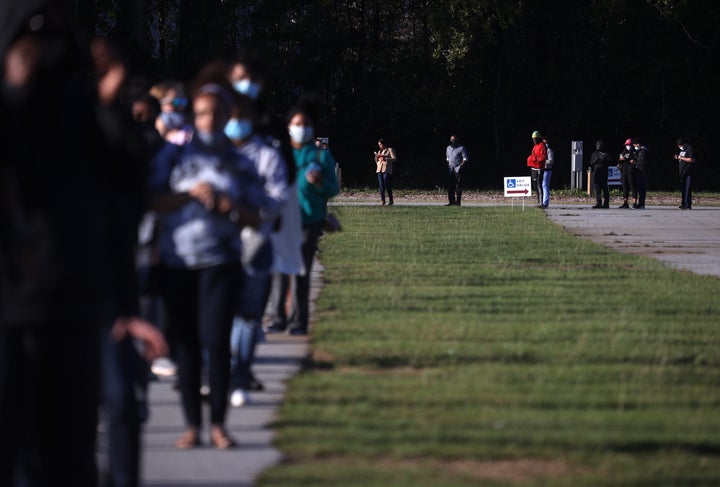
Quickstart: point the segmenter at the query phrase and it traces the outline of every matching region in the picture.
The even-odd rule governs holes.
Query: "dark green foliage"
[[[429,1],[425,0],[255,0],[164,0],[123,2],[76,2],[84,23],[94,23],[129,41],[153,61],[152,73],[188,78],[210,58],[240,48],[260,52],[271,75],[266,91],[268,107],[282,114],[305,89],[321,92],[326,107],[318,135],[330,136],[332,149],[343,168],[344,182],[355,187],[374,183],[371,154],[376,139],[383,136],[399,153],[396,184],[412,187],[432,187],[443,183],[443,152],[450,132],[459,132],[472,157],[467,176],[469,187],[499,187],[502,176],[523,172],[533,129],[547,133],[556,145],[556,187],[568,185],[570,140],[584,140],[588,159],[595,139],[604,138],[613,152],[628,137],[641,137],[651,149],[653,167],[650,189],[675,188],[677,176],[672,154],[677,137],[687,137],[695,146],[703,166],[698,178],[699,189],[717,189],[720,179],[720,164],[711,147],[719,128],[720,99],[715,92],[720,82],[720,3],[710,0],[581,0],[573,2],[474,0]]]

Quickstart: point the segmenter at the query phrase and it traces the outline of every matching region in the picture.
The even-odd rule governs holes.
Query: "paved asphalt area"
[[[265,469],[283,460],[282,454],[272,446],[273,433],[270,428],[285,391],[285,381],[298,372],[302,361],[309,353],[308,338],[272,334],[266,343],[259,346],[254,373],[267,388],[261,392],[250,393],[251,403],[239,408],[230,408],[227,420],[228,429],[240,445],[230,451],[218,451],[208,445],[207,430],[203,438],[205,446],[185,451],[174,448],[174,440],[185,430],[178,395],[172,388],[172,379],[164,379],[151,385],[149,397],[151,418],[144,428],[144,437],[142,482],[145,487],[170,487],[201,486],[208,487],[251,486],[255,478]],[[672,267],[720,277],[720,207],[699,207],[684,211],[674,207],[649,207],[643,210],[612,209],[594,210],[588,205],[554,205],[551,200],[551,207],[545,210],[547,217],[581,238],[589,238],[621,252],[637,253],[659,259]],[[314,276],[314,295],[318,293],[320,273]]]
[[[549,219],[563,226],[572,234],[598,242],[617,251],[643,255],[657,259],[671,267],[705,275],[720,276],[720,207],[695,207],[691,210],[682,210],[676,207],[656,206],[638,210],[613,208],[607,209],[592,209],[590,205],[553,205],[551,200],[551,205],[545,211]]]

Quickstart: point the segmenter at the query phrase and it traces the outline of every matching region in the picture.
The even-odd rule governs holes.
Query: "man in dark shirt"
[[[692,146],[683,139],[677,139],[677,145],[679,152],[675,157],[678,162],[679,166],[680,186],[682,194],[682,201],[679,208],[685,210],[692,209],[692,175],[696,166],[694,151]]]

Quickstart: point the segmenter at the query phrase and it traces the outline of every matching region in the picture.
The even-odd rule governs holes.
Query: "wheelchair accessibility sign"
[[[528,197],[532,195],[532,186],[531,177],[504,177],[504,197]]]

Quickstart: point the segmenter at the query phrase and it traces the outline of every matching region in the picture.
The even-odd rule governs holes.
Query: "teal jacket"
[[[293,149],[297,172],[297,184],[299,200],[303,225],[324,221],[326,216],[326,207],[328,199],[336,195],[339,191],[339,186],[335,172],[335,162],[329,151],[318,149],[312,142],[299,149]],[[322,169],[322,182],[318,185],[310,184],[305,177],[305,171],[313,164],[319,164]]]

